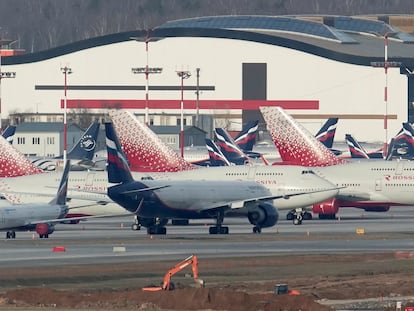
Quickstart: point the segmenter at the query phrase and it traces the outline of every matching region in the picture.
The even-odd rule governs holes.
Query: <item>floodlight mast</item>
[[[61,70],[64,75],[64,115],[63,126],[64,134],[63,132],[64,140],[63,161],[63,163],[66,163],[67,153],[67,76],[72,73],[72,69],[66,66],[61,68]]]
[[[383,121],[384,125],[385,139],[383,145],[383,157],[386,158],[388,150],[388,68],[393,67],[400,67],[402,62],[394,62],[396,61],[388,62],[388,49],[389,37],[397,33],[396,32],[388,31],[382,34],[376,33],[374,34],[384,38],[384,62],[371,62],[372,67],[383,67],[384,69],[385,80],[384,91],[384,99],[385,109]]]
[[[138,37],[131,37],[130,39],[140,42],[145,42],[146,58],[146,67],[139,67],[131,68],[133,74],[145,74],[146,81],[145,88],[145,123],[148,127],[149,125],[149,74],[158,74],[162,73],[162,68],[158,67],[154,67],[150,68],[149,65],[149,41],[157,41],[160,39],[155,37],[150,37],[150,31],[148,30],[146,35],[144,38]]]
[[[178,76],[180,77],[181,83],[181,103],[180,108],[181,112],[180,123],[180,145],[181,157],[184,157],[184,79],[188,79],[191,75],[190,71],[186,71],[182,70],[180,71],[176,71]]]

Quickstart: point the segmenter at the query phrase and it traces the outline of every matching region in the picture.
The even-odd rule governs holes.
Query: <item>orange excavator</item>
[[[173,290],[174,289],[174,285],[171,281],[171,277],[178,272],[191,265],[192,267],[193,277],[195,282],[200,286],[204,286],[204,282],[203,280],[198,278],[198,260],[196,256],[192,255],[177,264],[169,270],[167,272],[164,277],[163,281],[162,286],[158,287],[145,287],[141,290],[148,291]]]

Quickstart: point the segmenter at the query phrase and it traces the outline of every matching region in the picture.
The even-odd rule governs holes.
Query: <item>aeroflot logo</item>
[[[80,143],[81,148],[82,148],[87,151],[92,151],[95,147],[96,142],[95,141],[92,137],[91,135],[84,135],[81,140]]]
[[[414,182],[414,175],[401,175],[395,176],[397,175],[392,176],[388,175],[386,175],[384,176],[385,180],[389,181],[396,180],[413,180]]]

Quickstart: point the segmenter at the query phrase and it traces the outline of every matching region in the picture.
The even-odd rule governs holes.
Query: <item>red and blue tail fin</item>
[[[215,128],[215,134],[217,141],[217,145],[219,146],[222,153],[228,160],[228,161],[237,165],[243,165],[250,162],[249,157],[245,154],[240,149],[232,138],[224,129],[220,128]]]
[[[392,151],[392,157],[398,157],[408,159],[414,159],[414,130],[411,124],[405,121],[402,128],[399,132],[394,138],[394,143]]]
[[[331,149],[333,146],[334,139],[335,137],[336,129],[338,121],[338,118],[329,118],[320,129],[315,136],[320,142],[328,148]]]
[[[116,133],[111,123],[105,123],[106,141],[107,153],[108,155],[107,164],[108,181],[111,183],[128,183],[133,181],[133,180],[126,157],[122,149]]]
[[[346,134],[345,137],[352,158],[367,158],[365,159],[373,158],[380,159],[378,158],[383,158],[383,153],[381,152],[376,151],[372,152],[367,152],[357,140],[350,134]]]
[[[206,141],[206,145],[208,152],[209,156],[210,166],[228,166],[231,164],[230,163],[219,149],[217,145],[210,139],[206,138],[205,141]]]
[[[368,154],[365,150],[354,138],[351,134],[346,134],[345,136],[346,142],[348,146],[350,152],[351,158],[364,158],[369,159],[369,155]]]
[[[258,120],[253,120],[255,121],[249,121],[243,128],[239,133],[234,140],[235,142],[242,151],[246,153],[246,151],[252,151],[256,138],[258,127]]]
[[[124,151],[128,159],[131,171],[150,172],[170,172],[186,170],[195,168],[195,166],[186,161],[169,146],[162,142],[158,136],[148,127],[135,118],[130,112],[118,110],[116,111],[111,111],[110,114],[113,124]]]
[[[13,143],[13,141],[16,129],[16,126],[12,125],[10,125],[2,132],[2,136],[11,144]]]
[[[282,161],[289,164],[307,166],[328,166],[346,163],[346,161],[337,157],[327,148],[320,142],[307,130],[289,115],[280,107],[259,107],[266,123],[269,132],[280,154]]]

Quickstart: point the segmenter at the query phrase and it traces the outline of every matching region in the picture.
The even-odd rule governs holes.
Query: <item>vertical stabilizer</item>
[[[207,152],[208,150],[210,166],[228,166],[231,164],[230,163],[222,153],[219,149],[217,145],[210,139],[206,138],[205,140],[206,142]]]
[[[28,159],[16,149],[2,137],[0,137],[0,177],[14,177],[42,173],[42,170],[41,170],[31,163],[32,162]]]
[[[128,163],[119,141],[116,133],[113,127],[112,123],[105,123],[106,141],[107,152],[108,156],[107,158],[107,162],[108,181],[111,183],[128,183],[134,181],[130,171]]]
[[[10,125],[3,131],[2,135],[11,145],[13,142],[14,137],[16,129],[16,126],[12,125]]]
[[[234,140],[240,149],[244,152],[248,151],[252,151],[256,138],[258,127],[258,120],[254,120],[249,122],[244,126],[242,130],[237,136]]]
[[[193,165],[187,162],[170,147],[162,142],[158,136],[146,126],[137,120],[130,112],[118,110],[110,112],[110,116],[113,122],[113,124],[124,151],[128,159],[131,171],[150,172],[172,172],[193,169]]]
[[[215,128],[215,135],[217,139],[217,144],[220,148],[221,151],[226,158],[232,163],[239,165],[243,165],[250,162],[249,157],[240,149],[232,138],[227,131],[222,128]]]
[[[329,118],[320,129],[315,136],[323,145],[330,149],[333,147],[333,144],[335,136],[338,120],[338,118]]]
[[[52,199],[49,203],[50,204],[55,205],[59,205],[63,206],[66,205],[67,198],[68,184],[68,179],[70,168],[71,167],[70,160],[67,160],[66,162],[59,187],[57,191],[56,197]]]
[[[355,139],[351,134],[346,134],[345,137],[350,153],[351,157],[354,158],[364,158],[369,159],[369,155],[368,154],[365,150]]]
[[[345,161],[337,157],[321,143],[307,130],[303,126],[297,122],[280,107],[260,107],[261,112],[267,125],[267,128],[276,146],[283,161],[284,162],[291,164],[306,166],[327,166],[345,163]]]
[[[100,122],[93,122],[84,133],[82,136],[68,153],[67,156],[68,159],[92,160],[94,156],[96,144],[100,126]]]

